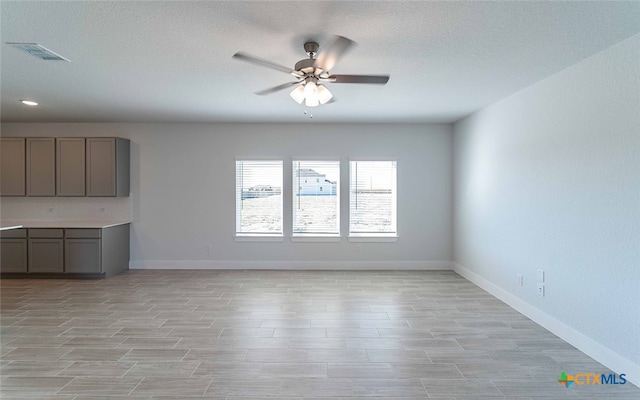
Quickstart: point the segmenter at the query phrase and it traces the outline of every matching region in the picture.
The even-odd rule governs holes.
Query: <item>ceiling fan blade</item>
[[[289,82],[267,89],[255,93],[258,95],[266,95],[285,89],[294,85],[299,84],[299,82]]]
[[[386,84],[389,79],[389,75],[330,75],[327,79],[334,83],[344,83],[367,84]]]
[[[233,58],[272,69],[291,74],[295,76],[301,76],[302,74],[292,69],[255,56],[242,52],[238,52],[233,55]]]
[[[314,66],[320,68],[325,71],[329,71],[334,67],[336,63],[350,47],[352,47],[356,42],[341,36],[337,36],[323,48],[320,51],[317,56]]]

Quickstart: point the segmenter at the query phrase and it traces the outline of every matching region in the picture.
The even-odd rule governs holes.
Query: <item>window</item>
[[[350,161],[350,199],[350,209],[349,236],[396,236],[397,232],[396,212],[396,161]]]
[[[340,161],[311,161],[293,160],[292,187],[298,189],[293,191],[292,205],[293,215],[293,235],[303,235],[307,234],[320,235],[339,235],[339,185]]]
[[[236,161],[236,235],[277,235],[282,236],[283,232],[282,214],[283,210],[282,198],[283,161]]]

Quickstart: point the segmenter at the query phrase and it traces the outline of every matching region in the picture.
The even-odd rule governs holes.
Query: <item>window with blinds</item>
[[[397,232],[397,223],[396,219],[397,211],[396,176],[396,161],[350,161],[350,179],[349,186],[350,192],[349,199],[350,203],[349,218],[349,236],[395,236]]]
[[[339,198],[340,161],[313,161],[293,160],[292,187],[293,235],[303,235],[307,234],[320,235],[339,235]]]
[[[251,235],[283,235],[283,230],[282,216],[283,212],[282,192],[283,174],[283,161],[246,161],[236,161],[236,235],[246,234]]]

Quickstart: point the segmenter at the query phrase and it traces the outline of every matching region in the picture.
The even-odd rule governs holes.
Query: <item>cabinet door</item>
[[[63,239],[53,239],[36,238],[28,240],[28,248],[29,252],[28,257],[28,271],[32,273],[62,273],[64,264]]]
[[[85,138],[57,138],[56,143],[56,184],[58,196],[85,196]]]
[[[27,239],[0,239],[0,264],[1,272],[20,272],[27,273]]]
[[[101,239],[65,239],[65,272],[70,273],[88,273],[101,272]]]
[[[86,138],[86,186],[87,196],[116,196],[116,142],[115,138]]]
[[[25,169],[26,165],[25,158],[25,138],[0,138],[0,195],[5,196],[24,196],[26,193],[25,176]]]
[[[27,138],[26,170],[27,196],[55,196],[55,138]]]
[[[116,181],[117,187],[116,192],[116,196],[123,197],[128,197],[130,192],[130,142],[128,139],[116,138],[116,166],[117,176]]]

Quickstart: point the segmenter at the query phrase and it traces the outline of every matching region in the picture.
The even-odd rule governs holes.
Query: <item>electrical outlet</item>
[[[517,282],[518,286],[523,286],[523,275],[521,274],[517,274]]]
[[[207,253],[207,254],[211,254],[211,245],[209,244],[205,244],[205,249]]]
[[[542,297],[546,296],[545,295],[545,285],[541,283],[538,283],[537,287],[538,295]]]
[[[537,281],[541,283],[544,283],[545,281],[545,276],[544,271],[545,270],[539,269],[537,271]]]
[[[361,248],[360,244],[357,244],[355,247],[355,251],[358,252],[362,251],[361,250]]]

